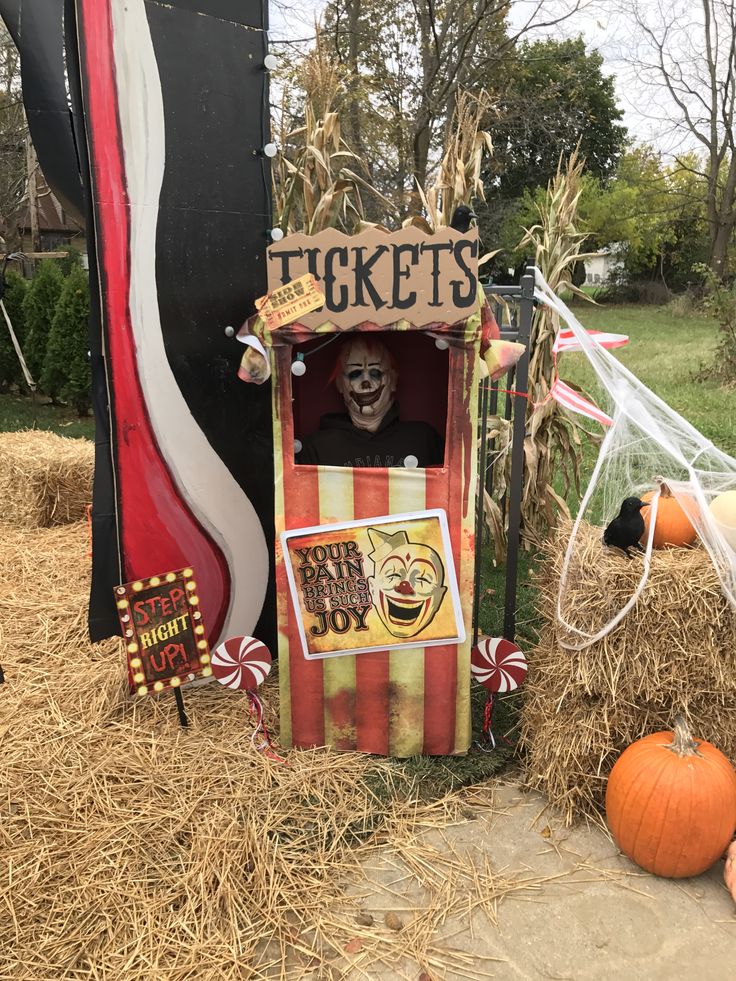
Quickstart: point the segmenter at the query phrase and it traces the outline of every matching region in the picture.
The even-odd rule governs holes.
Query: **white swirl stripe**
[[[505,693],[515,690],[523,681],[527,672],[527,663],[524,654],[515,644],[502,638],[484,638],[473,649],[471,657],[471,672],[474,679],[492,693]]]
[[[272,663],[271,655],[266,646],[255,638],[245,636],[231,638],[225,641],[214,650],[211,661],[214,676],[219,683],[234,690],[244,690],[253,691],[263,682],[270,672]]]
[[[225,556],[231,577],[230,600],[221,637],[253,630],[262,609],[269,573],[269,549],[257,512],[195,420],[176,381],[166,353],[161,326],[156,275],[156,245],[159,204],[165,166],[166,126],[162,88],[144,0],[112,0],[113,40],[120,123],[130,215],[130,315],[137,353],[137,364],[148,416],[162,455],[180,495]]]

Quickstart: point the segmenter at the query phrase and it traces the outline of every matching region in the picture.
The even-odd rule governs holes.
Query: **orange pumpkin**
[[[677,718],[674,732],[662,732],[647,736],[630,745],[618,759],[609,777],[606,793],[606,813],[610,829],[620,850],[645,870],[664,877],[680,878],[699,875],[722,856],[736,829],[736,773],[727,758],[709,742],[694,742],[683,719]]]
[[[694,498],[685,498],[685,511],[681,505],[682,495],[678,501],[664,481],[660,480],[660,493],[653,539],[653,548],[681,547],[691,545],[695,540],[697,532],[691,520],[699,512]],[[645,523],[645,533],[641,540],[642,544],[647,543],[651,519],[650,508],[644,508],[641,513]],[[642,494],[642,500],[648,503],[653,499],[655,491]]]

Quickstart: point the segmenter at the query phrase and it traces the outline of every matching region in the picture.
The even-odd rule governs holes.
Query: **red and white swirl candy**
[[[231,689],[253,691],[265,680],[271,670],[272,658],[268,648],[260,641],[252,637],[242,636],[228,639],[219,645],[212,653],[211,664],[213,674],[217,681]]]
[[[503,638],[482,638],[471,651],[471,672],[474,679],[493,694],[513,691],[522,683],[527,673],[527,663],[524,655],[517,645]]]

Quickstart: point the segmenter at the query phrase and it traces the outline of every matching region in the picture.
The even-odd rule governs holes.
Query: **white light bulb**
[[[418,458],[414,455],[407,455],[404,460],[404,466],[409,469],[413,469],[418,467]]]
[[[263,148],[263,152],[266,157],[271,158],[275,157],[277,153],[277,148],[276,144],[272,143],[267,143]]]
[[[298,376],[303,376],[306,372],[306,364],[302,360],[297,360],[291,363],[291,371],[293,375]]]
[[[303,445],[301,441],[295,438],[294,443],[294,452],[295,454],[299,454],[301,452]]]
[[[449,342],[442,338],[435,338],[435,344],[436,348],[440,350],[445,350],[449,348]]]
[[[269,71],[275,70],[278,66],[278,60],[276,56],[272,54],[267,54],[264,59],[264,68]]]
[[[272,241],[276,242],[281,241],[284,237],[284,231],[280,228],[272,228],[269,233]]]
[[[229,325],[225,327],[225,334],[228,338],[232,338],[235,334],[235,328]]]

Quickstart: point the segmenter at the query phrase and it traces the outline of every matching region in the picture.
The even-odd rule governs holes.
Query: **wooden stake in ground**
[[[182,728],[188,728],[189,722],[185,711],[184,704],[183,695],[180,688],[174,688],[174,694],[178,713],[180,724]]]

